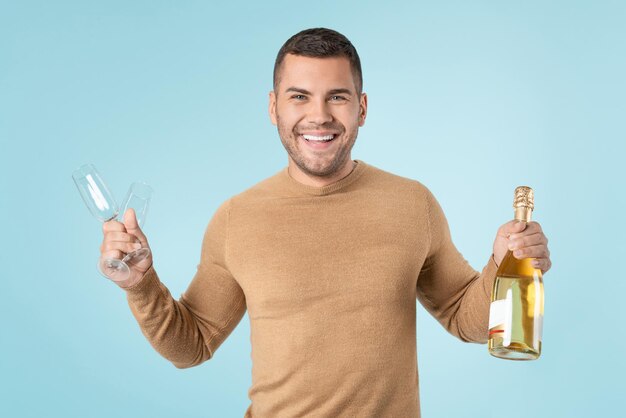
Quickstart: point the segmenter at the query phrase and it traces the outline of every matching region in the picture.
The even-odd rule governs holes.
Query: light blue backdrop
[[[364,89],[369,95],[369,115],[351,155],[375,166],[423,182],[434,192],[446,212],[456,245],[478,270],[489,256],[497,227],[512,217],[511,200],[514,187],[525,183],[536,188],[536,218],[549,236],[554,267],[545,277],[546,302],[543,356],[538,362],[515,363],[491,358],[484,345],[464,344],[448,334],[420,307],[418,314],[418,344],[423,417],[568,417],[617,416],[623,406],[626,341],[622,303],[626,286],[622,263],[625,249],[623,220],[626,89],[626,3],[620,1],[486,2],[331,2],[17,1],[1,1],[0,13],[0,198],[1,247],[0,416],[11,417],[241,417],[247,407],[251,365],[247,315],[212,360],[196,368],[179,370],[157,354],[143,337],[128,308],[123,291],[97,274],[95,265],[102,236],[99,223],[88,214],[70,178],[71,171],[85,161],[96,164],[120,200],[132,180],[146,180],[156,191],[145,230],[155,254],[155,267],[175,298],[180,296],[196,271],[203,231],[220,202],[284,168],[287,156],[266,113],[274,57],[285,39],[302,29],[321,25],[341,31],[355,44],[363,61]]]

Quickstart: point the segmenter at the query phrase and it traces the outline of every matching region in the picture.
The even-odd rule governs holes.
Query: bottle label
[[[505,299],[493,301],[490,306],[489,325],[489,337],[496,336],[501,336],[503,339],[503,343],[506,347],[511,343],[512,320],[512,290],[509,288]]]
[[[506,313],[505,312],[507,299],[502,299],[498,300],[492,302],[490,306],[489,323],[489,328],[490,330],[496,327],[504,325]]]

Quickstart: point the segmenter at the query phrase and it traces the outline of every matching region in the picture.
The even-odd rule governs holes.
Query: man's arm
[[[217,349],[234,329],[244,315],[246,308],[245,296],[241,288],[229,272],[227,264],[228,236],[228,227],[230,199],[220,206],[211,220],[204,234],[200,263],[197,267],[197,271],[190,285],[178,301],[173,299],[168,289],[161,283],[153,266],[149,269],[138,283],[125,289],[130,308],[144,334],[154,348],[178,368],[186,368],[198,365],[211,358]]]
[[[489,305],[497,268],[508,250],[513,251],[513,255],[518,258],[532,258],[532,265],[544,274],[551,268],[550,252],[547,245],[548,241],[539,223],[512,221],[505,223],[499,228],[494,241],[492,254],[483,270],[480,274],[472,268],[458,251],[452,242],[447,221],[440,206],[432,194],[428,190],[426,196],[428,207],[430,250],[419,276],[417,286],[417,297],[425,308],[451,333],[464,341],[484,343],[488,338]]]
[[[492,255],[481,273],[474,270],[458,251],[452,242],[447,221],[440,206],[432,194],[427,190],[427,201],[429,212],[430,249],[417,281],[417,297],[427,311],[437,319],[449,332],[465,342],[485,343],[488,338],[488,323],[490,296],[497,269],[498,268]]]

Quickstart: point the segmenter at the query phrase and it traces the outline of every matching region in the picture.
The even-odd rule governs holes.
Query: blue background
[[[38,1],[0,1],[0,250],[2,298],[0,305],[0,416],[15,417],[241,417],[248,405],[251,366],[248,315],[210,361],[194,369],[178,370],[154,351],[142,335],[127,306],[124,292],[95,272],[102,227],[87,211],[70,179],[71,170],[88,161],[97,166],[120,201],[132,180],[146,180],[156,191],[145,229],[154,252],[156,269],[174,296],[179,297],[195,273],[204,229],[219,203],[287,166],[286,153],[266,112],[275,55],[286,38],[307,27],[326,26],[344,33],[359,50],[370,108],[366,125],[361,129],[352,157],[428,185],[445,210],[456,245],[476,269],[481,269],[489,256],[497,227],[511,218],[513,187],[524,184],[535,188],[537,219],[549,238],[554,268],[545,276],[546,301],[543,355],[539,361],[518,363],[492,358],[484,345],[464,344],[450,335],[420,307],[418,311],[418,351],[423,417],[567,417],[616,416],[623,405],[626,341],[623,322],[624,272],[621,268],[625,249],[623,220],[626,89],[626,2],[614,1],[450,2],[310,2]]]

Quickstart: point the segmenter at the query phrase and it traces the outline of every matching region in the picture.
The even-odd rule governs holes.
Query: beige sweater
[[[140,282],[127,290],[128,303],[146,337],[157,351],[179,368],[196,366],[211,358],[247,312],[250,317],[252,357],[252,385],[247,393],[251,401],[245,417],[419,417],[418,376],[416,354],[416,298],[451,333],[464,341],[486,342],[490,292],[497,268],[492,256],[481,274],[473,270],[453,245],[442,209],[428,189],[418,182],[388,173],[359,160],[350,175],[333,184],[317,188],[295,182],[285,169],[221,204],[206,229],[197,273],[179,301],[174,300],[152,267]]]

